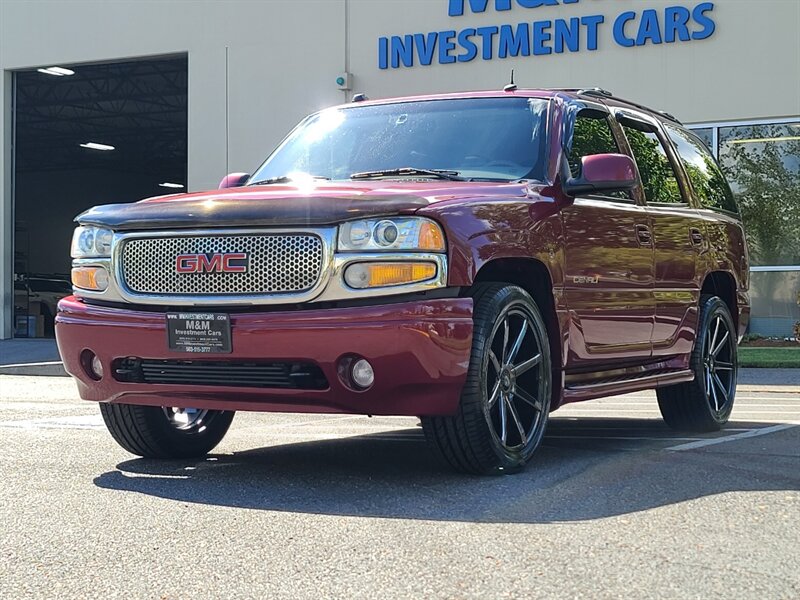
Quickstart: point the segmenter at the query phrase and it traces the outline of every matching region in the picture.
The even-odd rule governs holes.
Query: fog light
[[[104,370],[101,362],[97,355],[89,349],[85,349],[81,352],[80,361],[84,371],[92,380],[99,381],[103,376]]]
[[[71,274],[72,282],[74,286],[82,289],[98,291],[103,291],[107,289],[109,281],[108,273],[103,267],[93,266],[77,267],[72,269]]]
[[[103,378],[103,367],[101,362],[98,356],[94,355],[92,359],[90,364],[91,366],[91,370],[98,380]]]
[[[351,373],[352,381],[359,387],[365,389],[371,386],[374,382],[374,372],[370,363],[364,359],[359,359],[353,363]]]

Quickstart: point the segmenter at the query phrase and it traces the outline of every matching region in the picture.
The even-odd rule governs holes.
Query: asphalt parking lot
[[[430,457],[415,419],[336,416],[239,414],[217,453],[204,460],[158,462],[133,458],[117,446],[106,432],[95,405],[79,401],[70,378],[0,375],[0,596],[136,598],[397,597],[699,597],[800,598],[800,378],[791,370],[750,376],[751,383],[740,386],[730,426],[712,435],[674,434],[661,423],[653,393],[639,393],[567,407],[555,413],[539,456],[525,473],[482,479],[451,474]]]

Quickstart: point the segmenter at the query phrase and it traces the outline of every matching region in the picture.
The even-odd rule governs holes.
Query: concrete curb
[[[0,365],[0,375],[40,376],[52,376],[67,377],[68,375],[64,369],[63,364],[59,361],[50,362],[25,364]]]

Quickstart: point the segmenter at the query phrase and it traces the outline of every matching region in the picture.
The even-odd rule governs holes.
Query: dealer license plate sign
[[[228,314],[210,313],[167,313],[167,322],[168,342],[170,350],[179,352],[196,353],[232,353],[230,318]]]

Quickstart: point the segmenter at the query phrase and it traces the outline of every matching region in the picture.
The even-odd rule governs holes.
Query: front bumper
[[[231,313],[232,354],[193,355],[168,350],[165,313],[92,306],[72,296],[60,301],[55,330],[59,349],[66,371],[76,379],[81,398],[96,401],[145,405],[284,412],[317,412],[413,416],[453,414],[456,410],[469,363],[472,337],[472,300],[468,298],[437,299],[373,306],[296,311]],[[128,356],[149,359],[238,361],[247,360],[312,362],[319,366],[329,383],[326,389],[312,390],[141,383],[128,383],[115,380],[111,364]],[[370,389],[358,392],[345,385],[339,372],[342,359],[353,354],[367,359],[373,366],[376,381]],[[80,358],[86,348],[98,356],[105,372],[101,381],[94,381],[87,373]]]

